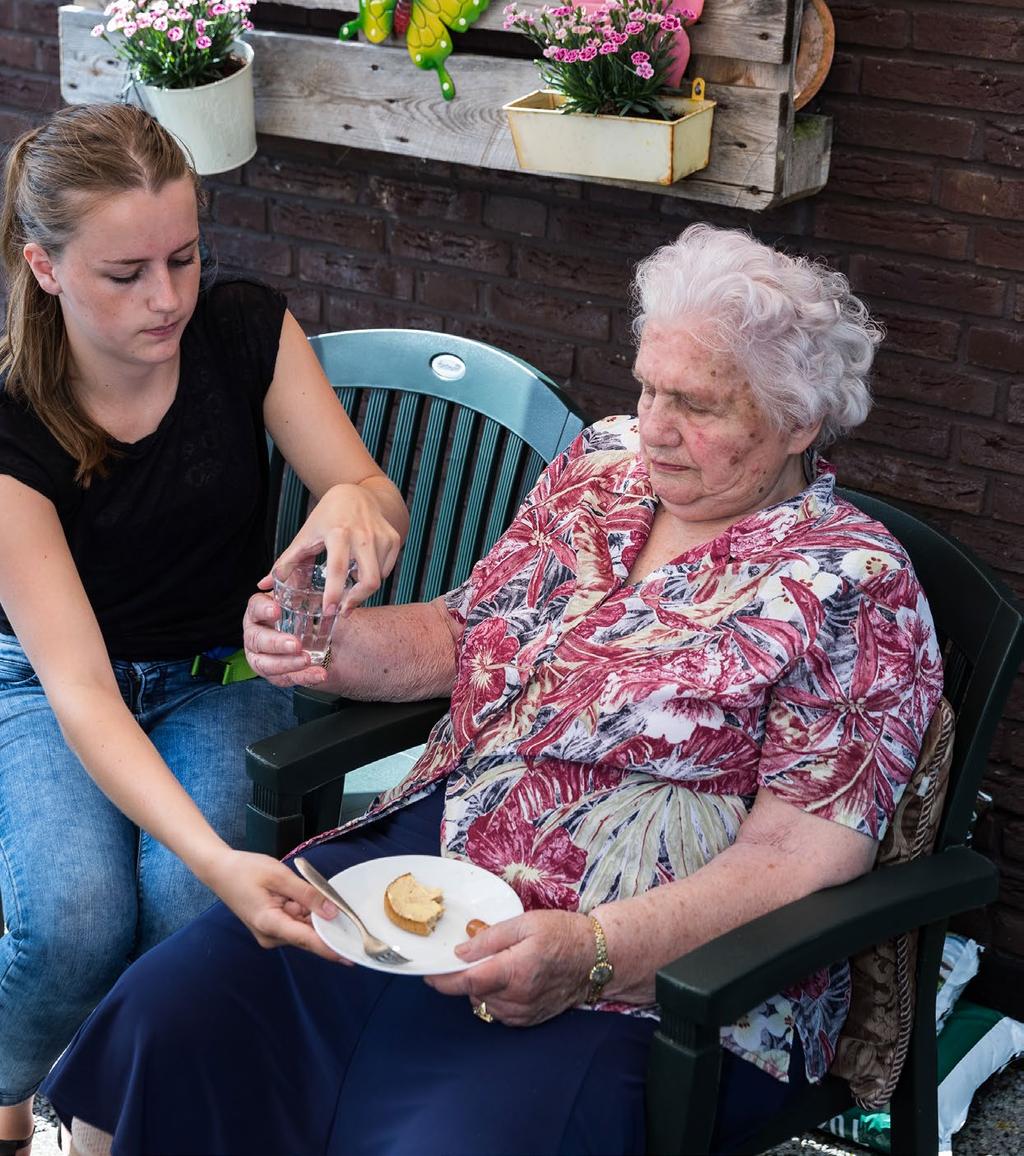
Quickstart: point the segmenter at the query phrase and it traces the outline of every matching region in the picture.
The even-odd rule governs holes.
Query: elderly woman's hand
[[[510,1026],[524,1027],[543,1022],[580,1003],[587,992],[589,971],[595,961],[595,945],[592,925],[585,915],[554,910],[532,911],[486,928],[455,949],[464,962],[484,961],[459,973],[429,977],[425,982],[443,994],[467,996],[474,1007],[486,1001],[486,1011],[496,1019]]]
[[[243,622],[243,642],[246,658],[252,670],[276,686],[285,687],[301,686],[318,687],[328,678],[328,672],[321,664],[313,662],[295,635],[278,631],[275,626],[282,612],[271,595],[256,592],[249,600]]]
[[[325,609],[336,603],[342,618],[376,591],[395,565],[402,541],[399,533],[385,515],[375,496],[366,485],[338,484],[330,488],[316,505],[295,537],[274,564],[274,570],[285,577],[300,560],[311,558],[326,549],[324,601]],[[350,563],[355,563],[358,578],[354,585],[345,589]],[[260,589],[268,589],[271,581],[269,574],[259,583]]]

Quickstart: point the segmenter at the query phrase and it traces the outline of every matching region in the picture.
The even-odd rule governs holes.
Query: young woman
[[[244,840],[244,745],[290,724],[290,696],[230,658],[242,643],[242,619],[248,596],[269,571],[267,432],[318,501],[278,566],[327,548],[327,598],[345,613],[375,589],[394,564],[408,521],[401,497],[364,449],[279,292],[245,280],[202,285],[199,248],[200,184],[172,137],[138,108],[114,105],[70,107],[15,142],[6,163],[2,232],[9,293],[6,333],[0,341],[0,881],[7,932],[0,941],[0,1156],[30,1151],[32,1094],[83,1018],[127,964],[220,896],[264,945],[288,942],[328,954],[302,915],[319,904],[312,888],[275,860],[237,850]],[[358,565],[359,582],[343,590],[350,559]]]

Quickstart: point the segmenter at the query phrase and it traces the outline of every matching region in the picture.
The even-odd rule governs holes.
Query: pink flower
[[[636,68],[636,74],[643,79],[649,79],[653,77],[654,73],[653,67],[648,63],[641,63]]]
[[[210,37],[203,35],[196,38],[196,46],[198,49],[205,50],[211,47],[212,41]]]
[[[175,42],[181,39],[184,34],[183,30],[179,27],[175,26],[168,29],[166,36],[169,41]]]
[[[166,31],[168,27],[168,20],[166,16],[160,15],[153,20],[153,28],[157,31]]]
[[[601,45],[598,51],[602,55],[607,55],[616,53],[618,49],[618,45],[612,41],[607,41]]]
[[[564,50],[557,46],[549,45],[544,48],[542,55],[548,59],[557,59],[560,53],[562,53]]]
[[[625,26],[624,32],[628,35],[636,35],[644,31],[645,26],[644,23],[636,21],[630,21]]]
[[[677,16],[669,15],[664,17],[661,23],[662,30],[668,32],[674,32],[680,30],[682,25]]]
[[[547,909],[578,910],[579,896],[574,886],[582,877],[587,859],[586,853],[574,844],[564,828],[556,827],[549,831],[537,830],[524,818],[512,798],[493,811],[473,821],[467,832],[466,851],[471,861],[504,879],[519,895],[526,910]]]
[[[255,26],[250,20],[246,19],[247,20],[243,20],[242,25],[243,30],[249,32],[253,31]]]
[[[228,10],[226,4],[220,2],[209,5],[207,10],[209,15],[216,16],[224,15]]]
[[[512,665],[520,647],[516,638],[506,634],[506,621],[496,616],[475,627],[464,639],[459,672],[460,694],[458,703],[453,705],[452,716],[453,728],[467,742],[479,725],[478,714],[484,714],[491,705],[502,697],[506,688],[506,668]]]
[[[650,58],[648,53],[643,51],[638,50],[631,54],[631,63],[635,66],[648,62]]]
[[[612,32],[610,39],[618,46],[625,44],[629,37],[625,32]]]
[[[588,62],[592,60],[596,57],[598,50],[596,46],[589,44],[579,51],[579,59],[583,62]]]
[[[90,35],[93,37],[101,37],[104,33],[105,29],[104,25],[101,23],[94,26],[91,30]]]
[[[124,26],[122,30],[125,37],[130,38],[136,33],[138,26],[135,21],[128,21]]]
[[[206,29],[206,20],[196,18],[195,23],[195,28],[197,36],[200,36],[204,34]]]

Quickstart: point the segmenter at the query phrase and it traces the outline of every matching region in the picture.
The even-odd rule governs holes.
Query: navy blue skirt
[[[483,1023],[472,1015],[467,999],[442,996],[417,979],[331,963],[297,948],[263,950],[229,910],[218,904],[132,965],[82,1028],[42,1088],[65,1125],[75,1116],[113,1134],[115,1156],[432,1156],[564,1153],[638,1153],[644,1150],[644,1077],[654,1022],[611,1013],[573,1010],[528,1030]],[[313,849],[307,856],[327,876],[373,856],[438,852],[443,791],[352,835]],[[726,1052],[717,1143],[726,1151],[756,1122],[780,1109],[793,1090]]]

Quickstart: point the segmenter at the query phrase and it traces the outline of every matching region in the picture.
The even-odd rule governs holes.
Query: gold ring
[[[483,1001],[473,1008],[473,1014],[485,1023],[492,1023],[495,1017],[487,1011],[486,1005]]]

